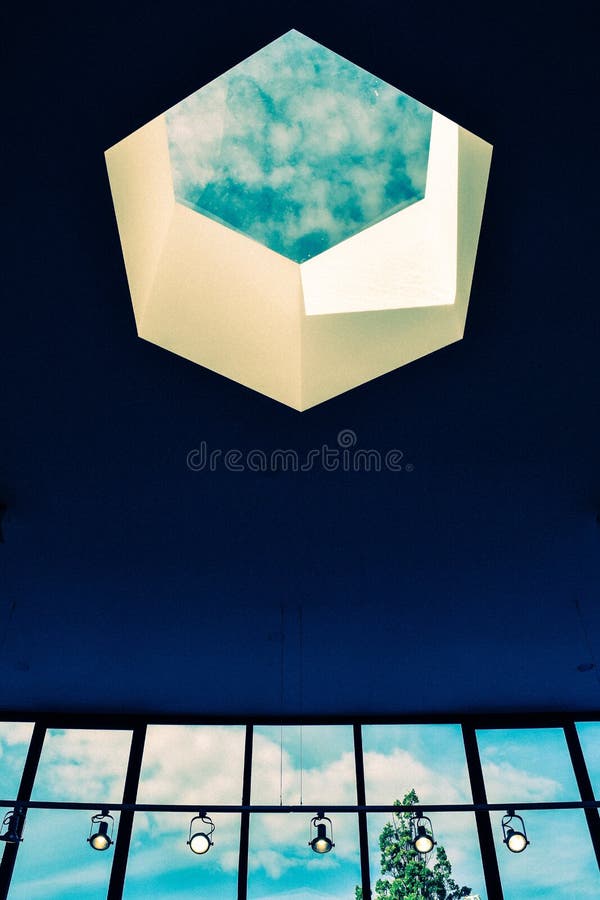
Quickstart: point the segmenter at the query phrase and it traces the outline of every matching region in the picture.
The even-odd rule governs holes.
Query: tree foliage
[[[373,900],[458,900],[470,894],[472,888],[465,886],[459,887],[452,877],[452,867],[443,846],[438,844],[433,854],[435,860],[431,866],[413,847],[411,841],[410,813],[398,811],[393,813],[391,822],[386,823],[379,837],[379,844],[381,852],[381,875],[376,884]],[[400,801],[396,800],[393,805],[399,808],[418,805],[419,801],[416,791],[412,790]],[[362,889],[357,886],[355,896],[356,900],[363,900]]]

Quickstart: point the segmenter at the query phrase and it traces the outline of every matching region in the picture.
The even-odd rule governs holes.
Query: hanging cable
[[[300,654],[300,707],[301,719],[303,716],[303,668],[303,609],[302,604],[299,607],[299,632]],[[301,722],[300,727],[300,805],[303,805],[303,726]]]
[[[284,608],[283,603],[280,606],[280,645],[281,649],[280,654],[280,747],[280,806],[283,806],[283,723],[284,701]]]

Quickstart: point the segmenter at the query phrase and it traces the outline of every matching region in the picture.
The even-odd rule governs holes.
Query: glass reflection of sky
[[[0,797],[7,799],[15,799],[17,794],[33,728],[33,723],[21,723],[11,722],[9,723],[0,723]]]
[[[368,725],[362,727],[366,794],[367,804],[389,804],[402,799],[411,789],[415,789],[421,802],[450,803],[472,802],[461,727],[453,724],[433,725],[387,725]],[[436,839],[445,847],[452,869],[452,876],[460,886],[466,885],[485,900],[484,879],[474,818],[471,814],[445,814],[431,815]],[[373,814],[368,816],[371,877],[373,885],[381,877],[379,835],[386,822],[390,820],[390,815]]]
[[[290,31],[169,110],[166,115],[170,153],[176,200],[247,235],[295,261],[301,262],[424,197],[432,114],[430,109],[296,31]]]
[[[121,802],[131,742],[131,732],[114,730],[68,729],[49,729],[46,733],[32,794],[32,800],[70,801],[99,800]]]
[[[147,730],[138,793],[138,802],[151,804],[186,803],[207,803],[232,805],[241,804],[245,734],[245,726],[211,726],[207,725],[191,726],[166,726],[150,725]]]
[[[579,797],[576,781],[571,765],[564,733],[561,728],[526,729],[494,729],[477,731],[477,738],[484,775],[488,802],[503,802],[511,797],[525,801],[573,800]]]
[[[308,848],[310,811],[305,814],[251,816],[248,890],[250,899],[354,900],[354,887],[361,882],[356,815],[333,814],[335,851],[320,858]],[[190,815],[136,814],[124,900],[180,900],[200,893],[209,900],[236,900],[240,816],[215,814],[215,845],[205,857],[194,857],[186,845]],[[241,793],[244,728],[240,726],[150,726],[138,799],[153,802],[185,802],[202,794],[207,803],[238,803]],[[500,814],[491,816],[506,899],[570,900],[573,895],[591,900],[600,895],[600,882],[584,817],[580,810],[528,811],[524,817],[531,844],[523,854],[511,855],[502,844]],[[424,802],[462,802],[470,800],[464,779],[464,759],[458,726],[385,726],[363,727],[368,803],[391,802],[414,786]],[[306,726],[281,728],[256,727],[252,803],[279,803],[281,761],[284,769],[284,803],[297,803],[301,768],[305,803],[318,802],[326,789],[330,803],[353,804],[356,796],[350,726]],[[95,900],[104,899],[114,852],[94,853],[88,846],[89,813],[76,811],[30,810],[10,892],[10,900]],[[574,799],[578,796],[561,729],[481,730],[478,735],[489,801]],[[121,797],[131,734],[118,731],[91,732],[84,729],[48,732],[33,793],[39,799],[85,800]],[[468,885],[485,900],[485,890],[472,814],[431,814],[437,839],[446,847],[456,882]],[[15,793],[32,726],[0,725],[0,769],[10,795]],[[597,722],[577,726],[592,777],[597,777]],[[379,873],[378,837],[387,816],[368,816],[373,884]]]
[[[96,853],[87,842],[90,831],[90,814],[86,811],[32,809],[28,812],[9,894],[10,900],[97,900],[105,899],[114,849]],[[34,800],[121,802],[132,734],[126,731],[98,731],[82,729],[59,730],[54,728],[46,733],[32,795]],[[117,832],[119,815],[115,812],[115,837]]]
[[[275,897],[290,900],[353,900],[356,885],[360,884],[360,860],[357,816],[346,814],[332,815],[335,848],[329,854],[317,855],[308,847],[310,818],[315,814],[308,811],[305,816],[299,814],[256,814],[251,817],[250,830],[248,900],[270,900]]]
[[[135,817],[124,894],[125,900],[145,900],[149,898],[183,898],[198,895],[208,900],[236,900],[238,876],[240,816],[236,814],[212,814],[215,825],[214,846],[203,856],[194,855],[187,845],[192,814],[160,813],[138,813]],[[245,726],[166,726],[150,725],[147,730],[137,802],[164,804],[215,804],[236,805],[241,803],[245,736]]]
[[[533,810],[522,813],[530,845],[521,854],[510,853],[502,842],[501,813],[491,813],[494,838],[505,900],[574,900],[596,900],[600,895],[600,879],[588,830],[582,810]]]
[[[105,900],[113,857],[114,847],[100,853],[92,850],[86,840],[90,831],[90,814],[85,811],[32,809],[28,813],[9,893],[10,900]],[[115,837],[118,829],[119,814],[115,813]]]
[[[469,886],[473,894],[478,894],[482,900],[486,900],[485,882],[479,849],[477,830],[473,814],[465,813],[430,813],[436,842],[445,848],[452,870],[452,877],[460,887]],[[368,835],[369,839],[371,880],[373,887],[377,880],[382,877],[380,861],[379,836],[385,824],[391,820],[388,814],[369,814],[368,819]],[[435,864],[435,856],[430,863]]]
[[[576,725],[579,738],[594,793],[596,797],[600,797],[600,722],[581,722]]]
[[[352,726],[346,725],[328,726],[255,726],[254,731],[251,799],[253,804],[271,805],[280,803],[280,792],[283,804],[298,805],[302,797],[303,803],[350,805],[357,803],[353,734]]]
[[[367,804],[387,804],[402,799],[405,794],[415,788],[421,802],[454,803],[471,802],[469,783],[461,727],[453,724],[437,725],[369,725],[362,728],[366,794]]]
[[[214,846],[203,856],[194,855],[187,845],[191,814],[166,813],[152,814],[136,813],[123,896],[124,900],[155,900],[200,897],[204,900],[236,900],[239,853],[240,815],[234,814],[212,814],[216,828],[213,836]]]
[[[536,810],[522,813],[530,844],[522,854],[511,854],[502,843],[501,814],[492,814],[493,831],[504,890],[505,900],[520,900],[524,897],[548,900],[570,900],[574,896],[591,899],[600,896],[600,882],[588,830],[581,810]],[[559,728],[540,729],[493,729],[477,732],[488,802],[574,800],[578,799],[579,795],[563,731]]]

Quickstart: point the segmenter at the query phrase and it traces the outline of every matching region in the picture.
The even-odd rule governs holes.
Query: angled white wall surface
[[[165,118],[160,116],[106,152],[107,166],[138,332],[143,338],[301,411],[458,340],[463,334],[491,157],[491,146],[443,117],[434,113],[426,197],[304,263],[293,262],[245,235],[174,201]]]
[[[372,311],[451,304],[455,301],[456,281],[458,180],[458,125],[434,112],[433,116],[425,198],[369,227],[301,264],[305,309],[307,315]]]

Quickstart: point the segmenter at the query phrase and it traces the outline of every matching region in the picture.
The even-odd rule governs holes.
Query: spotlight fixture
[[[431,853],[436,843],[434,839],[432,824],[430,819],[419,811],[412,816],[411,821],[411,843],[414,850],[423,856]]]
[[[8,812],[3,819],[1,827],[7,829],[4,833],[0,835],[0,839],[6,843],[17,844],[22,841],[22,831],[25,819],[25,809],[21,807],[16,807],[13,811]]]
[[[524,851],[530,842],[527,838],[523,818],[515,813],[514,809],[508,809],[506,814],[502,819],[503,841],[511,852],[515,853],[519,853]]]
[[[94,850],[101,851],[107,850],[113,843],[112,836],[114,828],[114,819],[107,809],[103,809],[100,813],[92,815],[91,820],[90,834],[87,841]],[[110,827],[110,835],[109,832],[109,825]],[[93,829],[97,826],[96,830]]]
[[[331,820],[323,814],[325,813],[320,811],[311,821],[310,826],[310,836],[309,845],[315,853],[322,854],[330,852],[335,846],[333,839],[333,828]],[[329,825],[331,837],[327,833],[327,821]],[[313,828],[316,833],[313,837]]]
[[[211,818],[207,815],[205,811],[200,811],[198,816],[196,816],[190,821],[189,837],[187,844],[194,853],[198,855],[204,855],[213,846],[212,835],[215,830],[215,826]],[[199,820],[203,825],[207,826],[205,831],[192,831],[194,823]]]

